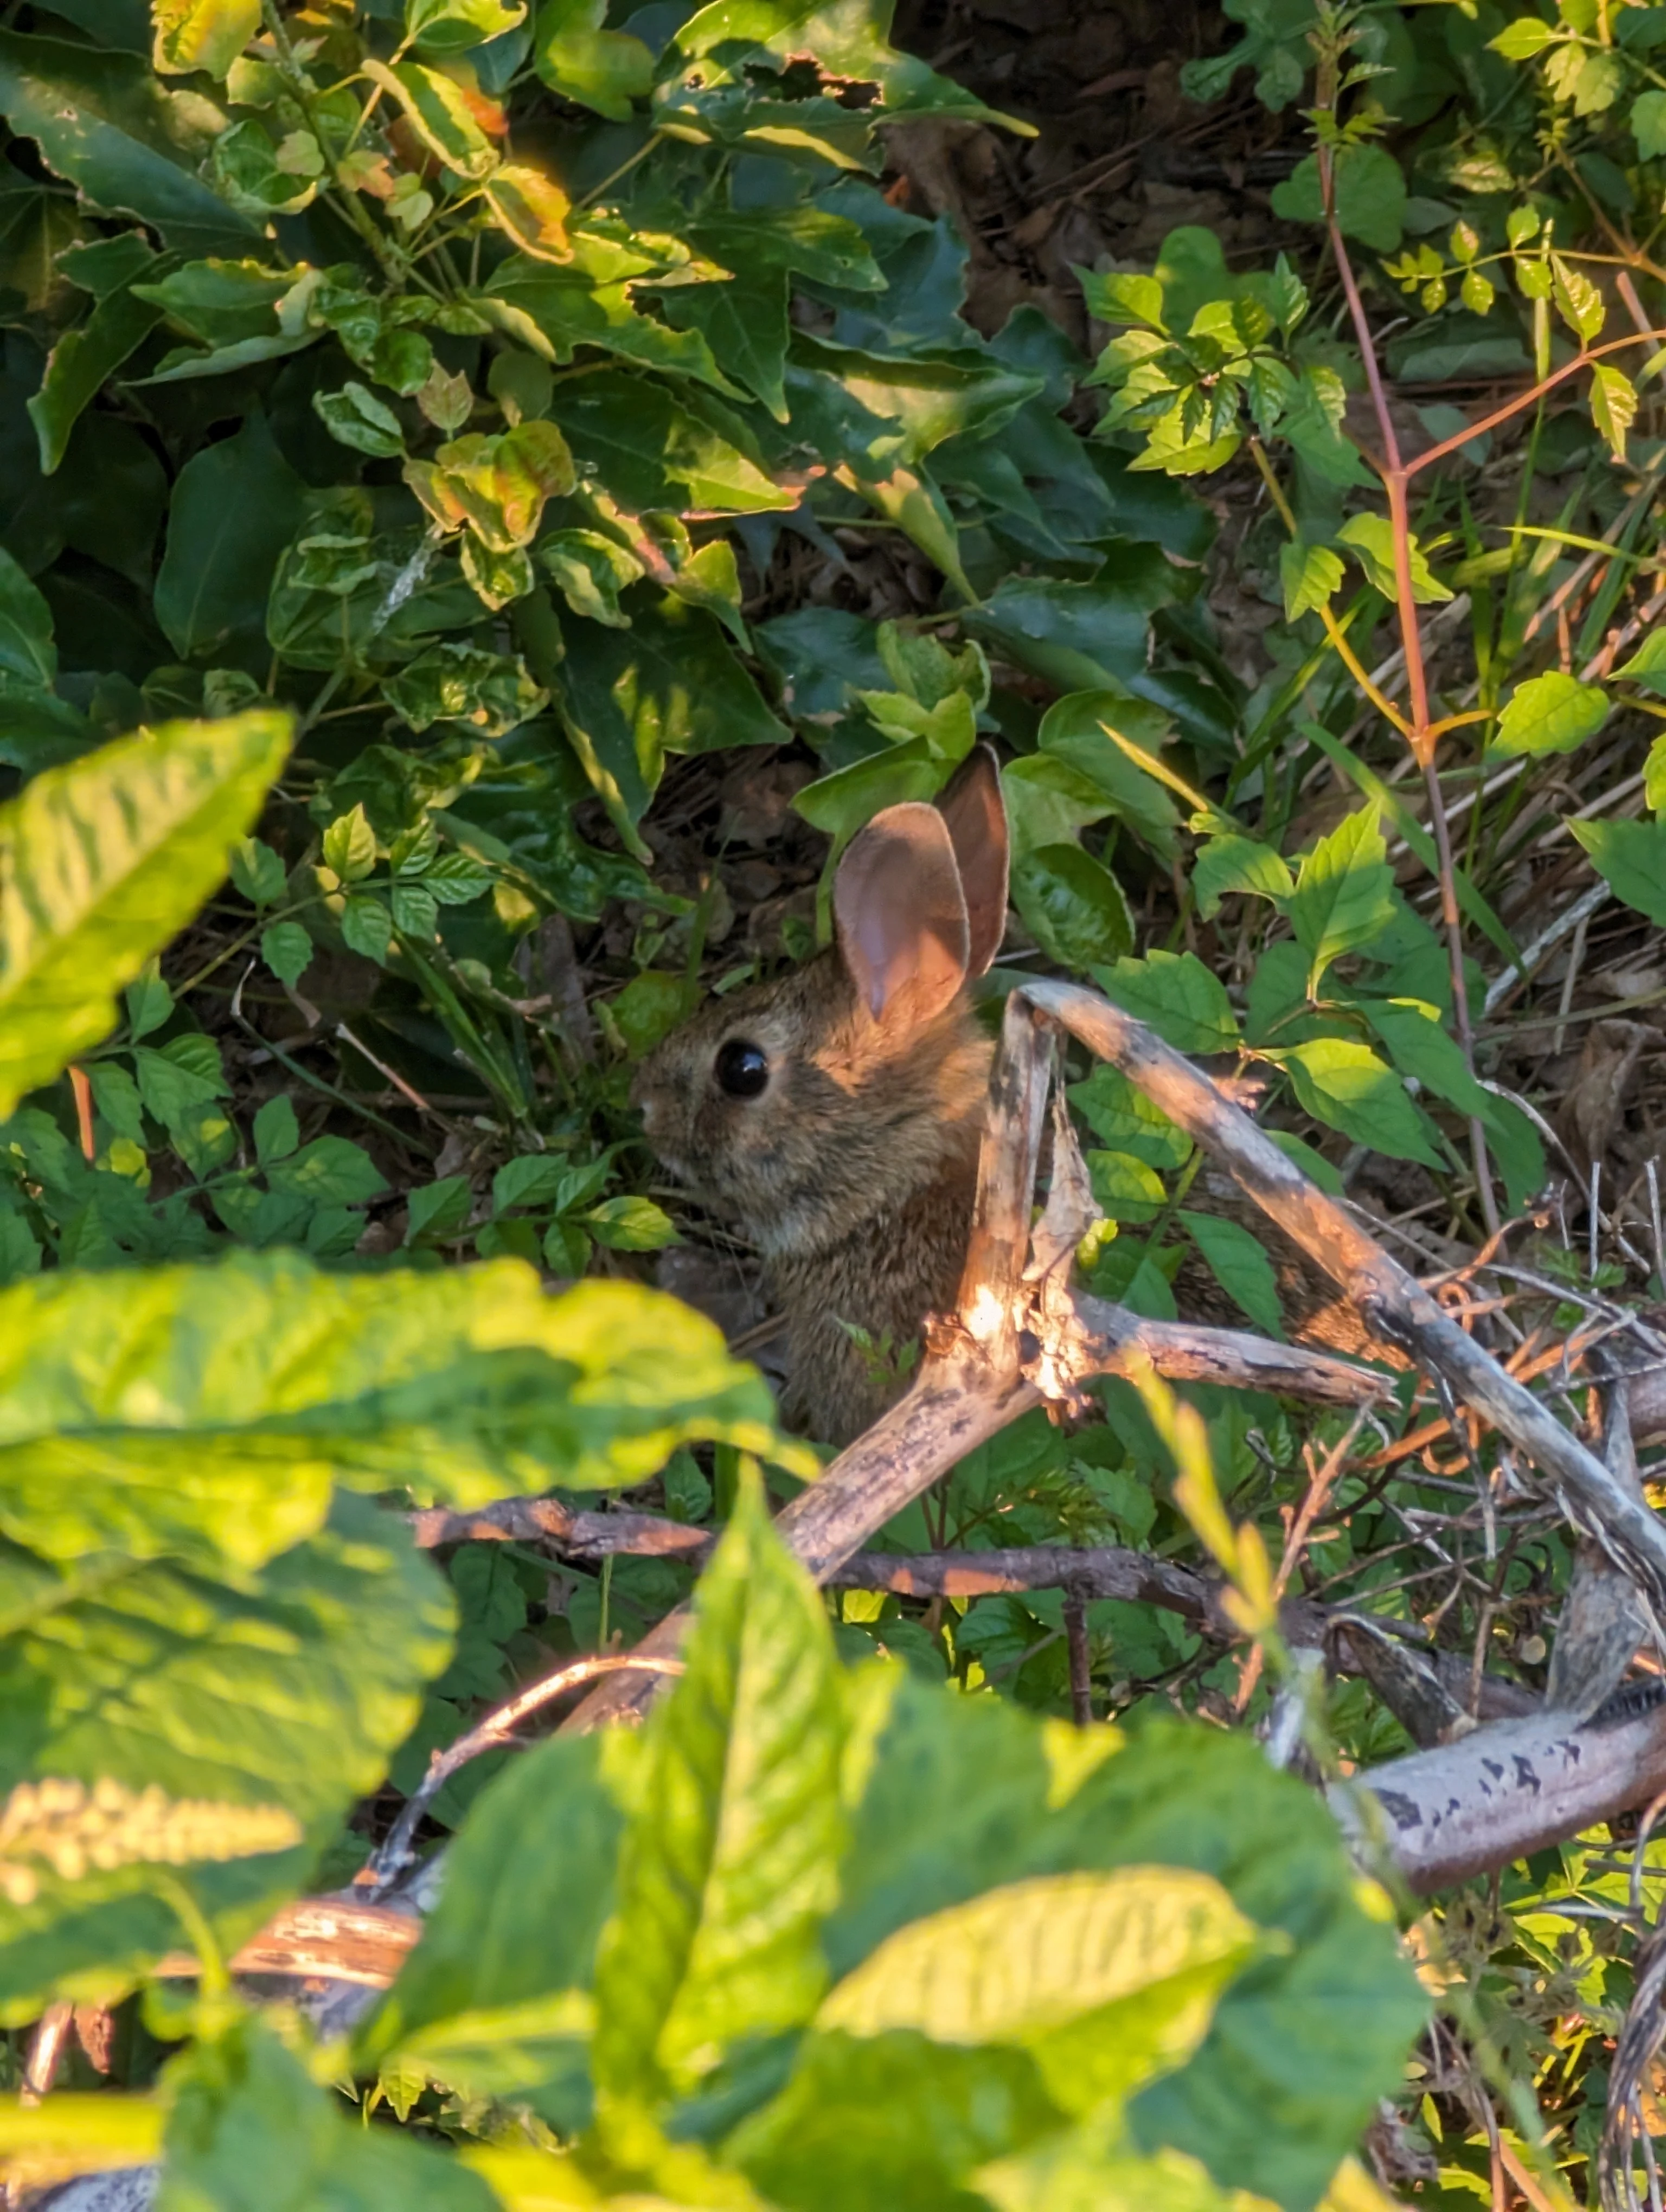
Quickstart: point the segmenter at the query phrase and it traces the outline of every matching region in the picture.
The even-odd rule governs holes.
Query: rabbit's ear
[[[889,1027],[921,1026],[943,1010],[962,988],[969,970],[969,920],[952,842],[944,817],[931,805],[908,801],[883,810],[854,840],[839,864],[832,895],[838,942],[844,964],[870,1016]]]
[[[996,757],[988,744],[977,744],[937,803],[947,825],[961,878],[970,932],[968,975],[976,977],[986,972],[1000,950],[1006,927],[1008,892],[1008,829]]]

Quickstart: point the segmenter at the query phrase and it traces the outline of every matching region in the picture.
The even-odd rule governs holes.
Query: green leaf
[[[1085,270],[1079,272],[1089,313],[1104,323],[1140,323],[1164,332],[1163,286],[1155,276],[1116,272],[1105,274]]]
[[[1146,2212],[1160,2206],[1163,2212],[1233,2212],[1246,2203],[1243,2193],[1219,2189],[1201,2160],[1168,2148],[1144,2157],[1128,2139],[1122,2113],[1116,2111],[1090,2116],[1067,2133],[1047,2138],[1032,2151],[987,2165],[975,2175],[976,2185],[1000,2212]],[[1357,2212],[1386,2212],[1387,2199],[1357,2208]],[[1328,2198],[1329,2212],[1346,2212],[1338,2200]]]
[[[392,942],[392,918],[385,896],[368,891],[349,896],[341,912],[340,925],[343,941],[348,950],[381,966],[386,963]]]
[[[1345,237],[1356,239],[1380,253],[1392,252],[1400,246],[1404,229],[1408,196],[1406,180],[1399,161],[1381,144],[1342,144],[1334,155],[1336,224]],[[1317,158],[1309,154],[1286,180],[1272,187],[1273,210],[1285,220],[1317,223],[1325,219]]]
[[[357,803],[349,811],[335,817],[326,827],[321,842],[323,860],[343,884],[360,880],[373,873],[378,860],[378,840],[362,803]]]
[[[459,87],[446,76],[413,60],[390,65],[368,58],[362,63],[363,74],[399,106],[414,135],[425,149],[446,167],[471,182],[479,183],[498,166],[499,155],[473,116]]]
[[[749,514],[793,507],[800,494],[779,487],[741,448],[675,400],[663,386],[622,371],[601,370],[558,384],[550,410],[580,464],[587,464],[615,497],[635,510],[702,508],[715,513]]]
[[[1372,944],[1390,924],[1395,912],[1392,871],[1389,868],[1376,806],[1368,806],[1347,817],[1302,860],[1295,890],[1286,903],[1286,910],[1309,964],[1308,995],[1316,995],[1325,971],[1338,957]]]
[[[167,2072],[168,2111],[160,2202],[202,2212],[310,2212],[324,2204],[338,2212],[501,2212],[500,2200],[483,2179],[428,2143],[386,2127],[368,2127],[312,2079],[301,2057],[258,2014],[245,2014],[173,2061]]]
[[[1590,397],[1593,423],[1609,447],[1616,460],[1625,459],[1627,434],[1637,416],[1639,402],[1636,387],[1625,373],[1611,363],[1599,363],[1593,369]],[[1666,94],[1658,95],[1666,103]]]
[[[1115,692],[1074,693],[1055,702],[1043,716],[1036,738],[1040,753],[1078,769],[1112,802],[1110,811],[1127,823],[1163,860],[1172,861],[1179,853],[1174,833],[1181,817],[1174,800],[1156,774],[1163,743],[1170,732],[1170,717],[1164,708]]]
[[[1023,667],[1068,691],[1126,693],[1127,683],[1146,673],[1151,611],[1135,594],[1116,584],[1059,582],[1049,579],[1006,578],[980,609],[966,617],[966,628]]]
[[[171,723],[37,776],[0,811],[0,1114],[9,1114],[21,1095],[46,1082],[115,1024],[117,994],[192,915],[224,872],[230,848],[246,831],[289,750],[291,726],[285,715],[254,712],[210,723]]]
[[[459,641],[447,639],[416,656],[382,684],[385,700],[414,732],[425,731],[439,721],[466,724],[478,738],[503,738],[540,711],[548,701],[549,692],[533,678],[521,658],[503,656]]]
[[[161,319],[161,309],[127,289],[118,289],[99,300],[87,320],[62,333],[49,353],[40,389],[26,404],[38,438],[41,473],[49,477],[57,471],[65,457],[72,431],[82,413]]]
[[[1585,821],[1572,819],[1568,825],[1596,868],[1620,899],[1661,927],[1666,927],[1666,822]]]
[[[1298,540],[1285,544],[1280,553],[1280,576],[1286,619],[1293,623],[1303,615],[1327,605],[1342,584],[1345,571],[1341,559],[1330,547],[1323,544],[1307,544]]]
[[[299,921],[289,921],[269,926],[262,932],[259,942],[262,959],[274,976],[285,986],[294,987],[311,963],[315,947],[305,927]]]
[[[616,122],[629,121],[635,102],[647,99],[654,85],[654,53],[641,39],[627,32],[605,27],[606,0],[544,0],[538,19],[532,60],[538,76],[552,90]]]
[[[185,465],[174,486],[168,519],[167,547],[157,577],[154,605],[157,620],[181,658],[227,657],[227,652],[262,641],[267,599],[278,556],[299,528],[304,514],[305,487],[279,451],[263,414],[257,410],[234,437],[202,449]]]
[[[1631,128],[1636,139],[1640,158],[1646,160],[1657,157],[1666,151],[1666,92],[1651,88],[1642,93],[1633,104],[1630,115]]]
[[[448,1852],[445,1883],[419,1943],[358,2039],[361,2064],[411,2064],[460,2094],[523,2099],[551,2124],[574,2132],[589,2120],[589,2002],[599,1935],[614,1907],[616,1867],[624,1818],[601,1778],[603,1741],[591,1738],[554,1738],[526,1753],[488,1784]]]
[[[860,0],[860,4],[825,6],[821,0],[714,0],[684,23],[675,35],[675,50],[690,65],[684,81],[705,97],[730,87],[745,88],[753,71],[775,76],[807,54],[830,80],[874,84],[881,107],[891,113],[921,112],[988,120],[991,112],[957,86],[889,42],[891,7],[883,0]],[[662,84],[660,96],[669,101],[679,88]]]
[[[362,1147],[340,1136],[326,1135],[267,1164],[269,1186],[317,1202],[348,1205],[364,1202],[386,1190],[385,1179]]]
[[[619,1195],[587,1212],[584,1217],[586,1225],[599,1243],[609,1249],[637,1251],[660,1249],[680,1241],[673,1222],[653,1200],[639,1195]]]
[[[1085,1155],[1094,1201],[1104,1218],[1119,1223],[1142,1224],[1152,1221],[1165,1202],[1166,1193],[1161,1178],[1144,1159],[1119,1150],[1094,1150]]]
[[[451,531],[465,526],[492,551],[505,555],[527,546],[537,533],[548,500],[570,493],[575,488],[575,467],[565,441],[553,422],[528,418],[497,436],[471,434],[441,446],[432,462],[410,464],[405,477],[441,528]]]
[[[151,0],[155,28],[154,65],[159,72],[186,73],[200,70],[222,80],[257,29],[260,15],[259,0]]]
[[[49,688],[56,679],[58,666],[52,611],[45,597],[9,553],[0,548],[0,671],[21,678],[28,684]]]
[[[1338,542],[1348,545],[1356,554],[1371,586],[1392,601],[1396,598],[1398,590],[1392,526],[1385,517],[1362,513],[1349,519],[1337,533]],[[1413,597],[1417,604],[1438,603],[1451,599],[1451,591],[1436,580],[1415,538],[1409,539],[1410,568]]]
[[[1293,894],[1295,884],[1286,863],[1274,848],[1245,837],[1231,835],[1211,837],[1199,848],[1192,872],[1192,886],[1201,918],[1209,921],[1218,912],[1223,897],[1230,893],[1253,894],[1281,903]]]
[[[1523,61],[1534,58],[1556,40],[1557,33],[1553,27],[1531,15],[1522,17],[1511,23],[1489,42],[1489,48],[1511,61]]]
[[[1010,2045],[1032,2052],[1054,2102],[1074,2112],[1127,2094],[1144,2080],[1189,2056],[1207,2028],[1216,1995],[1259,1948],[1259,1933],[1209,1875],[1175,1868],[1128,1868],[1110,1874],[1062,1873],[1003,1886],[897,1930],[828,1995],[816,2017],[813,2032],[866,2040],[910,2031],[940,2045]]]
[[[1551,671],[1517,684],[1500,717],[1492,750],[1505,757],[1570,752],[1603,726],[1610,708],[1607,696],[1599,685],[1588,684],[1559,671]]]
[[[522,1488],[602,1486],[645,1477],[688,1435],[722,1435],[753,1449],[770,1443],[768,1393],[750,1370],[727,1359],[714,1327],[668,1298],[625,1283],[587,1283],[555,1301],[541,1296],[533,1271],[511,1261],[470,1269],[340,1277],[316,1272],[296,1253],[237,1254],[214,1266],[165,1267],[139,1277],[62,1272],[0,1292],[6,1331],[0,1346],[0,1528],[55,1559],[122,1547],[141,1557],[185,1547],[252,1565],[318,1521],[332,1480],[371,1488],[413,1483],[423,1495],[471,1507]],[[267,1169],[271,1185],[325,1199],[345,1178],[343,1153],[313,1146]],[[73,1486],[62,1480],[67,1450],[81,1471]],[[349,1186],[368,1195],[368,1164]]]
[[[172,246],[188,253],[246,252],[258,238],[258,228],[200,180],[196,167],[212,142],[189,94],[169,94],[158,82],[146,57],[8,30],[0,32],[0,109],[15,131],[35,141],[46,163],[105,212],[130,214],[156,228]]]
[[[249,836],[241,839],[230,855],[229,872],[234,886],[257,908],[272,905],[283,896],[287,880],[286,870],[279,855],[258,837]]]
[[[1636,654],[1622,666],[1614,672],[1614,679],[1636,681],[1657,696],[1666,694],[1666,627],[1657,626],[1645,635]]]
[[[253,1131],[257,1156],[262,1164],[288,1158],[296,1151],[299,1144],[299,1127],[294,1105],[286,1095],[280,1094],[266,1101],[255,1115]]]
[[[1390,1158],[1416,1160],[1436,1168],[1444,1164],[1441,1154],[1430,1142],[1422,1121],[1397,1075],[1363,1043],[1335,1036],[1321,1036],[1266,1054],[1287,1071],[1301,1106],[1316,1118]]]
[[[547,532],[536,547],[536,559],[561,591],[573,613],[610,627],[628,628],[630,620],[619,605],[619,593],[645,574],[642,563],[623,547],[595,531],[569,528]]]
[[[1111,873],[1074,842],[1046,844],[1023,855],[1012,866],[1011,890],[1013,905],[1048,958],[1061,965],[1079,970],[1132,951],[1135,927],[1125,895]]]
[[[404,453],[404,433],[397,415],[359,381],[350,380],[336,392],[314,392],[311,398],[313,410],[331,435],[337,443],[374,458],[394,458]]]
[[[779,266],[755,267],[744,260],[728,283],[683,286],[665,294],[666,317],[675,329],[698,331],[725,374],[759,398],[778,422],[787,422],[790,415],[783,381],[789,333],[787,270]]]
[[[1122,958],[1113,968],[1095,969],[1096,981],[1113,1002],[1150,1026],[1163,1040],[1181,1052],[1201,1055],[1236,1050],[1240,1043],[1238,1026],[1223,985],[1211,970],[1190,951],[1177,955],[1157,949],[1140,960]]]
[[[1170,1170],[1184,1166],[1194,1149],[1190,1139],[1117,1069],[1099,1062],[1085,1081],[1070,1086],[1069,1102],[1105,1146],[1133,1156],[1154,1167]]]
[[[837,1864],[847,1825],[838,1789],[844,1711],[826,1612],[814,1587],[772,1530],[757,1475],[744,1478],[734,1514],[699,1583],[681,1680],[650,1719],[618,1872],[618,1908],[602,1935],[597,1968],[597,2088],[621,2098],[651,2098],[660,2083],[691,2087],[737,2039],[788,2030],[808,2020],[827,1981],[818,1929],[838,1893]]]
[[[459,55],[518,27],[526,17],[526,0],[404,0],[405,36],[422,53],[441,56]]]
[[[1276,1273],[1262,1241],[1241,1224],[1223,1218],[1183,1210],[1177,1215],[1219,1285],[1262,1333],[1280,1340],[1285,1335]]]
[[[1384,1000],[1362,999],[1355,1002],[1386,1048],[1395,1067],[1468,1115],[1490,1123],[1494,1120],[1495,1098],[1474,1078],[1458,1043],[1446,1032],[1435,1006],[1411,999]]]
[[[566,657],[550,673],[556,701],[593,787],[630,823],[640,819],[659,783],[667,755],[787,743],[788,732],[773,714],[712,617],[646,583],[626,594],[621,605],[630,618],[629,629],[574,625]]]
[[[408,1193],[405,1244],[414,1247],[442,1241],[465,1228],[471,1209],[472,1195],[467,1176],[452,1175],[430,1184],[417,1186]]]
[[[395,1519],[368,1499],[344,1498],[317,1531],[234,1586],[164,1559],[69,1573],[12,1544],[0,1564],[0,1614],[9,1625],[3,1693],[9,1711],[32,1715],[30,1729],[9,1730],[0,1749],[0,1801],[25,1781],[52,1778],[234,1808],[282,1808],[302,1825],[314,1850],[360,1796],[380,1784],[390,1753],[415,1722],[423,1682],[443,1667],[450,1649],[451,1603],[442,1582]],[[15,2025],[33,2016],[65,1977],[82,1976],[112,1998],[182,1936],[173,1906],[154,1889],[155,1869],[143,1862],[40,1871],[32,1898],[0,1890],[0,2019]],[[304,1882],[312,1853],[291,1848],[179,1870],[230,1948]]]

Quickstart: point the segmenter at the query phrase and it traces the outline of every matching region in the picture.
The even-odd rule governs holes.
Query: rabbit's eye
[[[720,1047],[714,1069],[719,1086],[727,1096],[749,1100],[759,1097],[768,1085],[769,1072],[767,1055],[757,1044],[740,1039],[731,1039]]]

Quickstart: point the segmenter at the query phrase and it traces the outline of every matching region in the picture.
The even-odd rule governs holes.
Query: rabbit
[[[993,1046],[970,1010],[966,986],[991,965],[1006,930],[1008,863],[1006,823],[994,754],[980,744],[935,805],[910,801],[885,808],[852,842],[837,866],[833,888],[834,945],[792,972],[703,1006],[646,1057],[632,1088],[649,1143],[665,1166],[701,1201],[748,1235],[763,1257],[769,1289],[789,1323],[791,1371],[781,1399],[784,1421],[822,1442],[842,1446],[866,1429],[902,1389],[840,1324],[852,1323],[899,1348],[917,1337],[924,1316],[953,1304],[968,1239]]]

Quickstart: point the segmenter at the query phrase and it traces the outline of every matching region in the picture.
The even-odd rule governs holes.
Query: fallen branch
[[[1042,980],[1025,985],[1025,993],[1098,1055],[1112,1062],[1179,1127],[1227,1167],[1249,1195],[1347,1293],[1373,1331],[1441,1377],[1535,1463],[1556,1488],[1567,1516],[1633,1577],[1659,1613],[1666,1613],[1666,1530],[1642,1498],[1628,1491],[1552,1413],[1443,1310],[1435,1299],[1337,1204],[1311,1183],[1268,1137],[1207,1078],[1146,1028],[1094,992],[1062,981]]]

